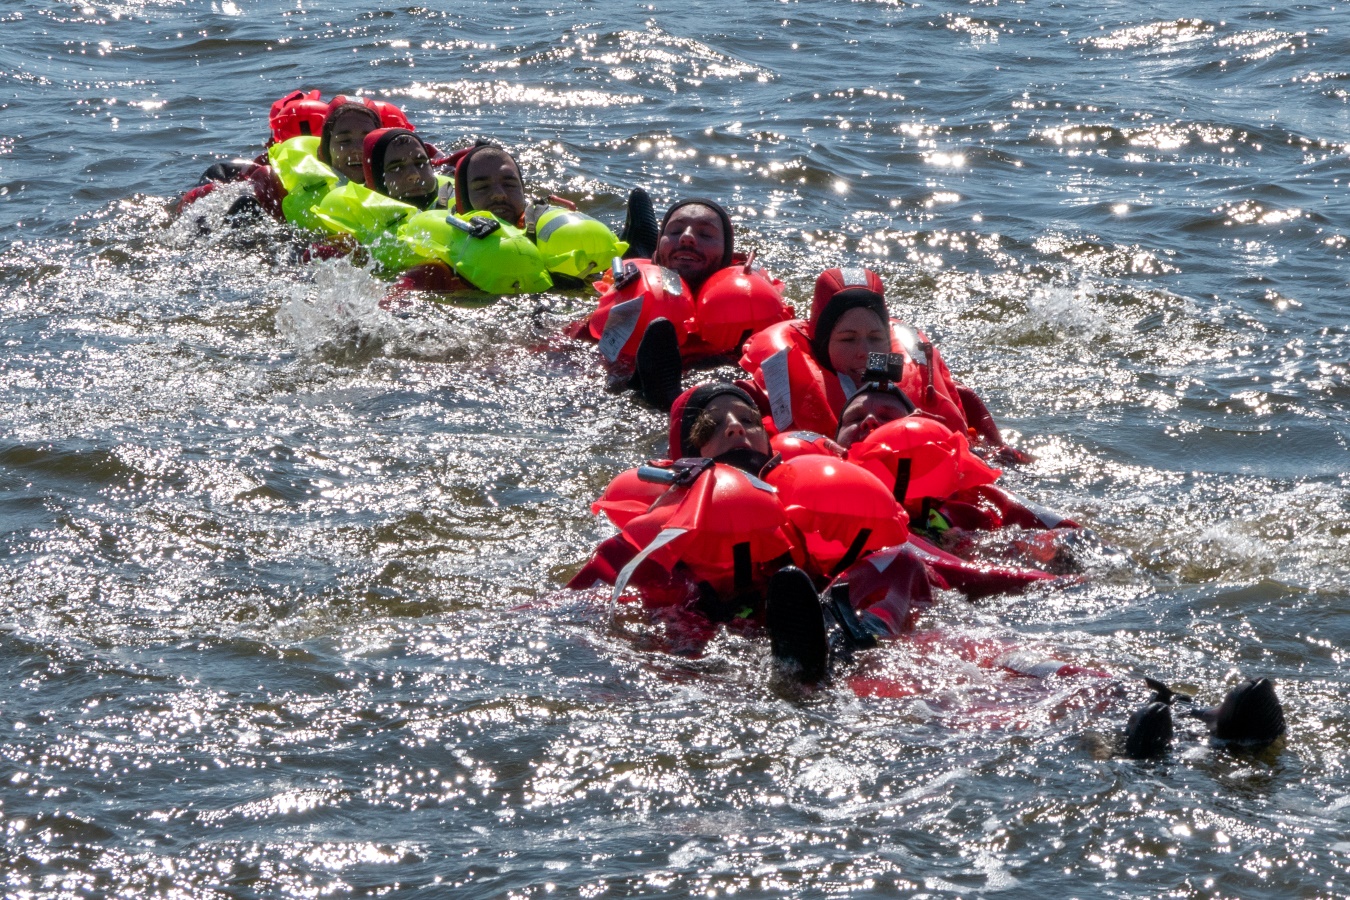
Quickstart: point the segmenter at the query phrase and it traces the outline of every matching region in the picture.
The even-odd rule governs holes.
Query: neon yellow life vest
[[[527,214],[527,230],[532,230],[539,250],[545,257],[554,256],[558,261],[549,267],[551,271],[572,277],[584,279],[598,274],[609,268],[614,258],[622,256],[628,249],[628,244],[620,239],[603,223],[582,213],[559,207],[546,207],[535,217],[533,207]]]
[[[287,193],[281,203],[284,217],[290,223],[305,229],[322,230],[322,225],[315,216],[315,210],[327,194],[335,188],[340,180],[338,173],[317,158],[320,137],[305,135],[295,137],[272,146],[268,151],[269,163]]]
[[[409,251],[422,259],[439,260],[451,266],[457,273],[482,291],[499,295],[544,292],[553,286],[549,271],[556,258],[543,255],[522,229],[502,221],[489,212],[476,210],[460,216],[449,215],[443,210],[430,210],[413,216],[399,231],[400,239]]]
[[[379,265],[382,274],[393,275],[422,261],[398,235],[401,227],[421,212],[416,207],[371,190],[360,184],[350,182],[332,190],[326,195],[314,214],[321,227],[330,233],[350,235],[367,249]],[[444,176],[437,176],[440,184],[450,181]],[[440,210],[439,215],[444,217],[446,211]]]

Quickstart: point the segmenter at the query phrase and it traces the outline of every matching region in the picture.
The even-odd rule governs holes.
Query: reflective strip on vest
[[[610,363],[614,363],[634,332],[642,310],[643,297],[639,296],[611,307],[599,344],[600,351]]]
[[[867,270],[862,268],[847,267],[841,269],[841,277],[845,288],[852,287],[861,287],[871,290],[867,274]]]
[[[793,422],[791,388],[788,366],[788,348],[783,348],[762,362],[760,369],[769,399],[774,426],[781,432],[787,429]]]
[[[668,528],[659,533],[654,540],[623,567],[617,577],[611,599],[611,620],[616,609],[617,602],[637,568],[653,554],[679,537],[687,533],[687,529],[675,528]]]
[[[777,488],[765,482],[756,476],[743,470],[738,470],[742,476],[746,478],[753,487],[766,492],[774,494],[778,493]]]
[[[569,224],[593,219],[585,214],[570,211],[556,215],[552,218],[541,228],[537,232],[537,240],[542,241],[547,241],[557,229]]]

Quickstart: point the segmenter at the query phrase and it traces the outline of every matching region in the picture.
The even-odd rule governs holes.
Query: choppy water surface
[[[449,13],[422,7],[145,0],[59,4],[14,0],[0,12],[0,314],[3,318],[0,768],[1,883],[8,897],[156,896],[583,895],[1325,896],[1350,877],[1347,681],[1347,229],[1350,134],[1347,11],[1331,5],[1005,2],[457,3]],[[1080,588],[972,605],[948,597],[924,629],[1020,644],[1123,674],[1154,673],[1215,699],[1242,672],[1277,677],[1294,730],[1282,752],[1236,755],[1189,735],[1159,764],[1098,759],[1092,733],[1114,734],[1143,691],[1079,681],[1008,680],[914,641],[873,653],[864,672],[916,689],[909,698],[860,698],[843,683],[808,698],[786,695],[767,678],[765,641],[725,634],[698,660],[665,653],[655,626],[631,613],[610,629],[603,597],[559,590],[606,529],[586,508],[610,476],[663,445],[660,416],[606,392],[592,352],[556,337],[586,297],[519,298],[480,308],[428,305],[404,319],[379,311],[380,284],[351,265],[294,263],[285,228],[201,233],[164,209],[214,158],[257,152],[271,100],[300,86],[389,96],[443,147],[493,135],[518,151],[531,181],[617,220],[628,187],[722,198],[800,305],[823,266],[862,261],[884,273],[895,311],[937,335],[951,363],[1040,461],[1009,476],[1014,486],[1091,524],[1112,546]]]

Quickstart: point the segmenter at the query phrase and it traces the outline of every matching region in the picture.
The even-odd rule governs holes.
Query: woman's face
[[[372,131],[378,128],[378,119],[374,114],[363,110],[341,110],[337,114],[328,147],[331,166],[349,180],[364,184],[363,157],[364,138]]]
[[[897,397],[883,393],[870,391],[855,397],[845,408],[841,415],[836,442],[846,449],[856,442],[864,439],[883,424],[909,415],[912,410]]]
[[[435,191],[437,187],[435,175],[426,152],[421,142],[412,136],[404,135],[393,140],[386,150],[383,171],[388,196],[398,200],[424,196]]]
[[[749,449],[766,455],[770,453],[769,442],[759,412],[746,405],[743,399],[728,394],[722,394],[712,398],[698,419],[709,418],[713,426],[711,435],[703,439],[699,446],[699,452],[702,457],[714,458],[733,449]]]
[[[847,311],[838,319],[830,336],[828,346],[830,363],[836,372],[848,376],[855,384],[861,384],[865,370],[869,353],[884,353],[890,349],[890,338],[887,325],[873,310],[862,307],[857,307]]]

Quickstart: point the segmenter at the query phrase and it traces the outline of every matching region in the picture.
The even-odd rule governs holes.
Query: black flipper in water
[[[677,332],[673,324],[665,318],[656,318],[649,323],[643,335],[636,354],[636,377],[634,381],[644,399],[654,407],[667,413],[681,392],[682,363]]]
[[[1213,735],[1221,740],[1252,744],[1270,743],[1285,733],[1286,723],[1282,706],[1276,694],[1273,683],[1267,678],[1245,680],[1231,689],[1217,707],[1193,710],[1192,715],[1204,721]]]
[[[1166,754],[1174,733],[1174,728],[1171,707],[1167,701],[1151,700],[1131,714],[1127,727],[1124,752],[1127,757],[1135,759],[1157,758]]]
[[[1164,683],[1153,678],[1145,677],[1144,680],[1148,687],[1154,691],[1151,700],[1171,705],[1175,701],[1193,702],[1193,698],[1189,695],[1176,692]]]
[[[620,238],[629,244],[629,250],[624,254],[624,259],[649,259],[655,252],[659,238],[659,223],[649,194],[643,188],[634,188],[628,196],[626,219]]]
[[[798,568],[789,566],[775,573],[770,580],[767,591],[766,622],[769,631],[773,658],[787,673],[805,685],[823,681],[827,674],[828,650],[823,613],[818,596],[809,576]]]

